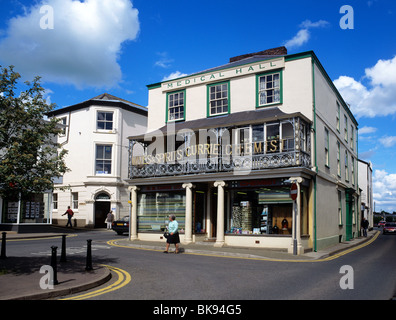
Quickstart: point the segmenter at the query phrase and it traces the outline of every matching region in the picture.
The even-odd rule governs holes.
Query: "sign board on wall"
[[[214,82],[228,80],[228,79],[257,73],[270,71],[276,69],[282,68],[285,66],[285,62],[284,57],[280,57],[251,64],[239,65],[232,68],[223,69],[207,73],[202,73],[177,79],[162,83],[162,91],[167,91],[171,90],[180,89],[191,86],[201,84]]]

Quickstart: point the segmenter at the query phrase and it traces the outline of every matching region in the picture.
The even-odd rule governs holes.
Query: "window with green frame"
[[[216,83],[207,86],[208,111],[207,109],[208,116],[214,116],[224,114],[228,114],[230,111],[230,88],[228,80],[227,82]]]
[[[176,121],[185,120],[185,96],[186,98],[185,90],[180,91],[167,93],[167,122],[170,121]]]
[[[261,74],[256,76],[257,107],[269,106],[274,104],[278,104],[282,103],[282,70],[274,72]]]

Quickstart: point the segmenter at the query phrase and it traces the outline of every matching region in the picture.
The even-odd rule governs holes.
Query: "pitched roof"
[[[88,107],[92,105],[98,105],[118,107],[126,110],[135,112],[139,114],[146,115],[146,117],[148,112],[147,107],[145,107],[137,104],[121,98],[115,96],[107,93],[104,93],[97,96],[79,103],[62,108],[54,110],[47,114],[49,117],[58,115]]]

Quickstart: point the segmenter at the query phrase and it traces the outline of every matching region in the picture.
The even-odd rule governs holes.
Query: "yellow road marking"
[[[380,233],[378,231],[370,240],[359,245],[325,258],[319,259],[306,260],[290,259],[262,258],[231,256],[211,254],[199,253],[189,252],[191,253],[184,252],[183,254],[197,255],[202,256],[207,256],[225,258],[241,259],[250,260],[262,261],[285,262],[321,262],[330,261],[338,258],[351,252],[355,251],[364,247],[370,244],[375,241],[378,237]],[[117,244],[118,239],[117,239],[107,241],[107,244],[114,246],[125,248],[141,250],[153,251],[162,252],[162,250],[146,248],[134,247],[123,245]]]
[[[59,235],[61,236],[53,236],[37,238],[33,238],[17,239],[6,239],[7,242],[27,241],[37,240],[52,239],[60,238],[63,236]],[[76,234],[69,234],[65,237],[75,237],[78,235]]]
[[[118,278],[114,283],[104,288],[83,294],[68,298],[60,299],[61,300],[82,300],[90,298],[117,290],[123,287],[128,284],[131,280],[131,277],[129,273],[122,269],[106,265],[103,265],[112,271],[117,274]]]

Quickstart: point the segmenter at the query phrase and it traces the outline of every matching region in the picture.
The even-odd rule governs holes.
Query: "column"
[[[186,189],[186,197],[185,218],[185,238],[184,242],[187,243],[191,243],[192,241],[192,200],[193,202],[192,195],[192,188],[195,186],[191,183],[185,183],[181,186]]]
[[[292,238],[291,245],[288,251],[290,253],[300,255],[304,253],[304,249],[302,245],[301,238],[301,189],[300,185],[304,180],[300,177],[292,177],[288,179],[297,185],[297,197],[295,201],[293,201],[292,227]]]
[[[224,234],[224,188],[226,185],[224,181],[216,181],[214,184],[215,187],[217,187],[217,195],[218,193],[217,202],[217,224],[216,237],[216,241],[215,246],[217,247],[221,247],[223,246],[225,241]]]
[[[130,236],[129,234],[130,238],[131,241],[136,240],[138,239],[137,232],[137,205],[138,207],[137,200],[137,191],[140,189],[136,186],[131,186],[127,189],[131,192],[130,215]]]

